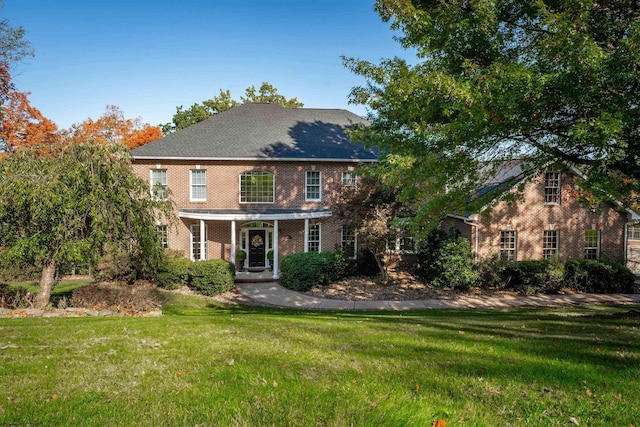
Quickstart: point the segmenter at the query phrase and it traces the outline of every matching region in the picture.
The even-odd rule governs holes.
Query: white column
[[[273,243],[273,279],[275,280],[279,279],[279,225],[278,219],[274,220]]]
[[[236,221],[232,219],[231,224],[231,242],[230,257],[230,261],[234,264],[232,265],[236,266]]]
[[[205,255],[206,235],[206,225],[205,221],[201,219],[200,222],[200,260],[204,260],[206,259]]]
[[[307,218],[305,218],[304,223],[304,252],[308,252],[309,234],[309,219]]]

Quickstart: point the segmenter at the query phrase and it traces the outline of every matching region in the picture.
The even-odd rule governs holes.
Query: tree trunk
[[[45,309],[49,302],[52,290],[55,280],[55,272],[56,266],[55,261],[49,260],[44,263],[41,276],[39,287],[39,291],[37,295],[34,300],[34,305],[36,309]]]

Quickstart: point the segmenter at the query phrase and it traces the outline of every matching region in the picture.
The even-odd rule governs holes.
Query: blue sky
[[[233,98],[238,99],[247,87],[267,81],[288,97],[296,97],[310,108],[345,108],[363,116],[366,112],[363,106],[348,105],[348,95],[353,86],[363,84],[364,80],[343,67],[340,55],[352,56],[377,62],[382,58],[397,56],[408,58],[409,54],[393,39],[394,34],[373,9],[374,0],[109,0],[4,0],[4,7],[0,12],[13,27],[23,26],[36,53],[35,57],[22,62],[14,71],[14,80],[19,90],[31,92],[30,103],[62,128],[104,114],[107,104],[120,106],[127,118],[139,117],[152,125],[169,122],[178,105],[188,106],[217,95],[220,89],[230,89]]]

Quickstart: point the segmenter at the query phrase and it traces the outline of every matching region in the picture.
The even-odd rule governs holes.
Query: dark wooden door
[[[266,235],[265,230],[249,230],[249,267],[265,267],[265,239]]]

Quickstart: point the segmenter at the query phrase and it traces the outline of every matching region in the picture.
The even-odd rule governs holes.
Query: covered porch
[[[282,237],[280,231],[280,221],[299,221],[304,222],[304,251],[309,247],[309,227],[310,221],[329,217],[333,214],[327,209],[310,210],[300,209],[271,209],[247,208],[245,209],[179,209],[179,218],[199,221],[199,248],[206,248],[207,238],[207,222],[216,221],[222,221],[230,224],[230,233],[229,237],[230,249],[229,260],[236,266],[236,256],[239,250],[243,250],[248,257],[244,265],[250,269],[263,269],[272,268],[272,279],[279,279],[280,242]],[[203,260],[207,258],[206,250],[198,250],[199,260]]]

